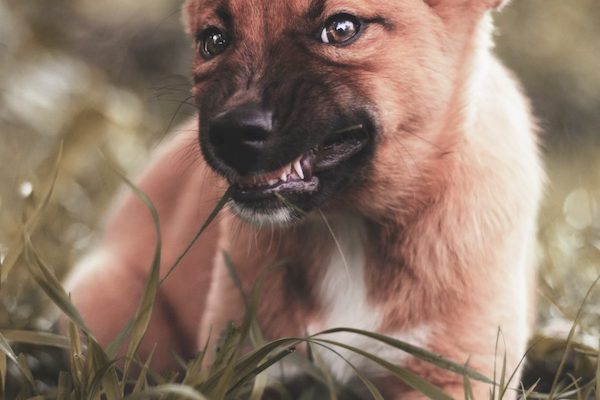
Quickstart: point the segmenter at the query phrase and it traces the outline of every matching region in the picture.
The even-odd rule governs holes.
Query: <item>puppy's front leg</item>
[[[77,274],[72,276],[67,285],[74,303],[101,345],[107,346],[127,324],[130,318],[134,315],[144,288],[144,280],[137,270],[123,260],[109,253],[100,251],[90,255],[79,265]],[[139,350],[141,357],[148,357],[156,346],[153,359],[153,366],[162,370],[178,368],[172,353],[185,354],[186,350],[173,325],[173,317],[170,313],[171,308],[163,294],[159,293],[147,333]],[[66,333],[67,321],[63,318],[60,322],[60,329]]]
[[[135,313],[153,260],[157,238],[156,230],[148,208],[133,194],[127,193],[121,200],[105,229],[103,239],[91,256],[80,263],[68,280],[67,287],[75,305],[102,345],[106,345],[115,338]],[[198,121],[193,120],[175,137],[161,148],[147,171],[138,182],[140,189],[147,194],[157,211],[162,226],[161,235],[162,251],[160,277],[164,278],[210,214],[222,193],[217,182],[204,163],[185,156],[196,143]],[[200,317],[203,311],[212,274],[213,261],[217,250],[218,225],[212,224],[179,265],[159,288],[153,318],[138,356],[145,360],[157,345],[152,367],[162,371],[178,367],[172,355],[173,351],[187,357],[196,351],[195,343]],[[63,320],[62,326],[63,332],[66,325]]]

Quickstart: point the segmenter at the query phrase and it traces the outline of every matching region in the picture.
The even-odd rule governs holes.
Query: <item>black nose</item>
[[[243,175],[247,175],[256,169],[267,141],[272,131],[272,113],[257,105],[242,105],[220,114],[209,122],[208,142],[212,149],[214,154],[219,160]]]

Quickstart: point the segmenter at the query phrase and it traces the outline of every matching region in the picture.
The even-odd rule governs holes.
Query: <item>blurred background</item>
[[[151,152],[171,128],[194,112],[189,92],[190,44],[180,25],[180,0],[1,0],[0,5],[0,261],[5,259],[15,244],[32,203],[39,202],[51,177],[58,150],[63,143],[62,165],[54,193],[32,239],[43,256],[61,278],[98,237],[101,222],[120,183],[98,151],[106,148],[132,176],[142,168]],[[566,334],[587,290],[600,272],[600,0],[515,0],[497,17],[497,52],[521,80],[532,101],[543,134],[541,139],[549,177],[546,199],[540,221],[540,242],[539,329]],[[0,329],[49,329],[47,314],[50,301],[30,280],[25,263],[20,259],[0,290]],[[581,324],[580,339],[597,348],[600,323],[600,289],[594,292]]]

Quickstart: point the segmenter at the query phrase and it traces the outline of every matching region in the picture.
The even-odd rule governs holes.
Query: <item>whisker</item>
[[[336,247],[341,257],[346,271],[347,277],[349,280],[351,277],[350,269],[345,255],[343,251],[340,243],[332,228],[323,212],[320,208],[318,211],[329,232],[333,239]]]
[[[168,124],[164,132],[165,136],[171,129],[177,117],[184,106],[190,104],[186,102],[194,97],[193,96],[189,96],[189,97],[182,101],[181,101],[179,105],[170,119]]]

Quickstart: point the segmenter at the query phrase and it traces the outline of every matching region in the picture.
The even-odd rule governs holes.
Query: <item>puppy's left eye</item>
[[[214,27],[210,27],[199,33],[198,44],[198,51],[202,57],[208,60],[217,56],[225,51],[229,44],[226,34],[218,28]]]
[[[356,17],[350,14],[337,14],[328,19],[321,33],[320,39],[323,43],[330,44],[345,44],[357,36],[361,28],[360,20]]]

